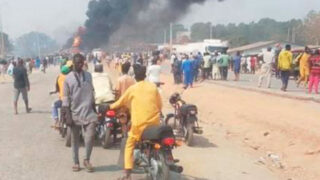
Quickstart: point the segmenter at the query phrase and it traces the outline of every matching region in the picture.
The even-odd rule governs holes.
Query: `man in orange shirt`
[[[122,76],[119,77],[117,82],[115,90],[116,90],[116,99],[119,99],[125,92],[128,88],[134,84],[135,84],[135,80],[130,76],[128,74],[129,70],[131,66],[129,62],[125,62],[127,63],[122,64],[121,71],[122,69]]]

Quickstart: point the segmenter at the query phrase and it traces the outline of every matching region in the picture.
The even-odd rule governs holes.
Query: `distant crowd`
[[[271,87],[272,76],[274,76],[282,82],[281,91],[287,91],[289,80],[292,76],[296,81],[297,88],[303,82],[305,88],[307,88],[310,94],[314,88],[315,93],[318,93],[319,80],[320,76],[320,60],[319,49],[311,49],[306,46],[304,51],[296,51],[292,52],[291,45],[286,45],[284,49],[280,44],[276,44],[275,47],[268,47],[266,50],[259,54],[251,55],[243,55],[242,52],[237,52],[233,55],[229,54],[225,51],[212,53],[182,54],[172,54],[170,59],[174,82],[176,84],[184,83],[184,88],[193,87],[193,82],[208,80],[206,79],[228,81],[228,74],[231,70],[234,74],[234,81],[240,81],[240,73],[247,73],[256,74],[259,76],[258,87],[262,86],[264,80],[266,79],[266,87],[269,88]]]

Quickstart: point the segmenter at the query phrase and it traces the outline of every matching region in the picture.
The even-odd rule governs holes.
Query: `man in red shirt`
[[[255,74],[255,70],[257,59],[255,56],[251,56],[250,62],[251,64],[251,73],[254,74]]]

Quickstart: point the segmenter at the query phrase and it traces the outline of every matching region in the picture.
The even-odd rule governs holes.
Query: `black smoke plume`
[[[131,40],[142,41],[144,36],[152,34],[155,30],[168,27],[170,23],[175,22],[185,15],[189,10],[190,6],[194,4],[202,4],[207,0],[93,0],[89,2],[87,14],[88,18],[86,22],[85,21],[86,32],[83,38],[84,46],[89,49],[104,47],[108,44],[111,38],[113,42],[127,41]]]

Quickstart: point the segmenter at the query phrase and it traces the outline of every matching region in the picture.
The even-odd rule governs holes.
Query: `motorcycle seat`
[[[163,138],[170,137],[174,137],[173,131],[171,127],[169,126],[152,126],[148,127],[143,131],[141,139],[144,140],[159,140]]]
[[[183,115],[186,115],[190,110],[194,110],[197,111],[197,106],[195,105],[189,104],[185,104],[181,106],[180,110]]]

